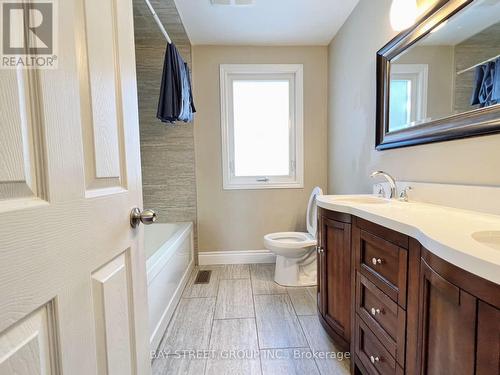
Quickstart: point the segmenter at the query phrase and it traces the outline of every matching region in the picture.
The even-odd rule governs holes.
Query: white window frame
[[[220,64],[220,71],[221,125],[222,143],[223,190],[244,189],[265,189],[304,188],[304,162],[303,117],[303,64]],[[290,159],[290,176],[269,176],[247,177],[235,176],[234,170],[233,105],[233,80],[255,80],[288,79],[290,83]]]
[[[428,64],[393,64],[391,67],[391,79],[399,80],[407,80],[411,81],[411,95],[412,105],[410,113],[410,122],[407,127],[413,126],[426,120],[427,116],[428,88],[428,75],[429,68]]]

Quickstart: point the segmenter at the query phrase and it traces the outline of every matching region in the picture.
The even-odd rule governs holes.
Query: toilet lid
[[[317,213],[316,196],[324,194],[320,187],[315,187],[312,192],[309,200],[306,219],[308,232],[316,239],[317,225]]]

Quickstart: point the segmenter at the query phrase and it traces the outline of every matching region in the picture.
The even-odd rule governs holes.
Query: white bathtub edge
[[[223,251],[201,252],[198,253],[198,260],[200,265],[213,265],[236,264],[252,264],[275,263],[276,259],[276,256],[268,250],[248,250],[246,251]]]
[[[155,328],[150,338],[150,346],[153,351],[157,349],[166,331],[168,325],[178,304],[180,300],[185,287],[194,268],[194,259],[193,257],[183,276],[170,302],[164,311],[161,317],[159,322]]]
[[[176,249],[190,234],[192,238],[193,224],[190,222],[183,223],[175,223],[181,225],[182,229],[172,238],[165,242],[157,252],[147,260],[147,274],[148,286],[153,281],[156,276],[163,268],[168,262],[174,253]],[[191,239],[192,247],[194,243],[192,239]],[[166,253],[163,249],[168,249]],[[194,258],[194,251],[193,256]]]

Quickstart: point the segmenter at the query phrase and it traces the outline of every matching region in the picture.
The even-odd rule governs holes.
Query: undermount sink
[[[474,240],[491,248],[496,250],[500,250],[500,231],[483,231],[479,232],[476,232],[471,235]]]
[[[358,197],[351,197],[337,198],[336,197],[335,202],[340,202],[360,204],[385,204],[389,203],[389,200],[383,198],[372,196],[360,196]]]

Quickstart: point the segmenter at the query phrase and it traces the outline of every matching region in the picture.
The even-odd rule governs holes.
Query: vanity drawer
[[[403,370],[398,364],[360,317],[356,315],[355,324],[355,352],[357,357],[369,374],[379,375],[388,375],[403,374]]]
[[[356,267],[362,274],[380,289],[394,301],[404,308],[406,308],[407,268],[407,250],[397,246],[383,239],[365,231],[359,230],[358,238],[355,239],[356,255]]]
[[[362,274],[358,273],[356,276],[356,311],[359,316],[370,328],[391,355],[402,365],[404,365],[405,349],[405,336],[406,314],[404,310],[388,297]]]

